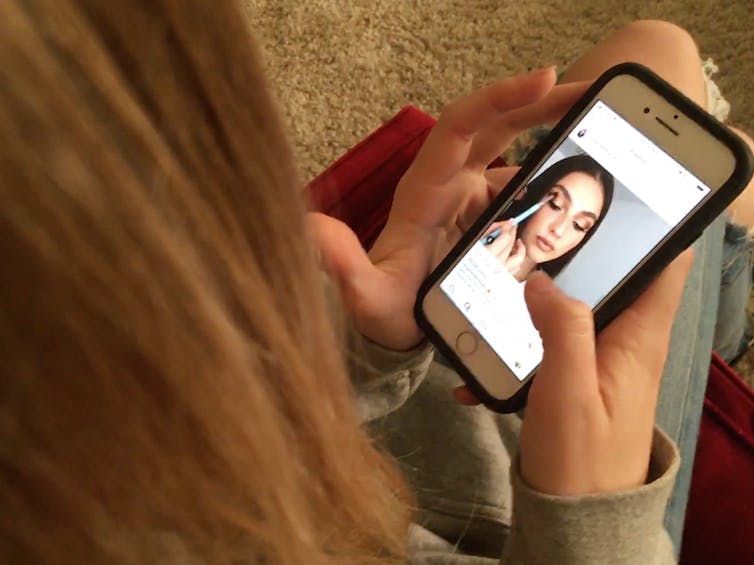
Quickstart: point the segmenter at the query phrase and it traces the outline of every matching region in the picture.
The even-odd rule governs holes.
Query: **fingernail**
[[[545,293],[552,292],[556,288],[551,277],[542,271],[533,271],[533,273],[527,278],[526,285],[530,292],[541,293]]]
[[[555,71],[556,67],[555,65],[549,65],[549,66],[538,69],[531,72],[530,71],[530,76],[535,76],[548,74],[549,73]]]

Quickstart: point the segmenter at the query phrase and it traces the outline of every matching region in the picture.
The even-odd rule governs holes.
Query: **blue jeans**
[[[687,281],[682,300],[673,328],[669,355],[665,367],[655,423],[675,440],[680,450],[682,461],[666,514],[665,524],[678,553],[680,547],[687,503],[712,349],[729,361],[744,351],[751,333],[745,309],[751,287],[752,267],[751,241],[743,227],[726,222],[725,217],[719,217],[694,244],[695,260]]]
[[[723,243],[722,274],[720,283],[719,302],[713,349],[729,363],[745,351],[752,337],[749,316],[742,304],[746,304],[751,286],[752,262],[752,241],[745,227],[730,222],[726,224]]]

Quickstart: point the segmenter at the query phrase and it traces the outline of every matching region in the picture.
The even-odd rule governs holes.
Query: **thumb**
[[[355,233],[344,223],[336,219],[321,213],[312,212],[307,214],[307,222],[321,256],[321,260],[326,270],[335,277],[346,297],[353,294],[366,273],[367,277],[373,266]]]
[[[534,325],[539,332],[543,343],[544,355],[533,388],[546,389],[548,396],[562,405],[565,399],[583,397],[585,390],[597,391],[594,321],[591,309],[585,304],[566,296],[545,273],[538,271],[530,276],[525,287],[525,298]]]

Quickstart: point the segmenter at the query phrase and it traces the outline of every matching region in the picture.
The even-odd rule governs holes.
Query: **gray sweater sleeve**
[[[403,352],[387,350],[365,338],[356,341],[352,337],[348,357],[348,366],[362,421],[369,422],[382,417],[402,406],[422,382],[426,375],[433,358],[434,350],[426,341],[409,351]]]
[[[670,439],[660,429],[655,429],[651,458],[650,474],[646,484],[634,490],[607,494],[565,497],[545,495],[529,488],[517,472],[513,473],[513,517],[511,531],[504,549],[503,563],[595,565],[599,564],[632,565],[655,565],[675,563],[673,547],[669,537],[663,528],[664,513],[679,465],[679,453]]]
[[[349,363],[361,413],[365,422],[381,418],[381,432],[389,435],[390,421],[396,424],[404,446],[416,442],[410,456],[402,452],[394,453],[403,465],[407,462],[444,485],[458,484],[438,476],[449,472],[477,478],[467,491],[460,485],[439,493],[414,480],[412,487],[418,489],[420,508],[409,534],[409,562],[414,565],[575,564],[582,565],[662,565],[675,563],[672,545],[663,528],[663,517],[679,464],[679,455],[671,440],[657,429],[654,435],[648,484],[629,491],[607,494],[567,497],[546,495],[530,489],[519,476],[514,446],[500,434],[488,424],[494,416],[483,408],[454,407],[448,400],[450,383],[436,364],[432,364],[432,348],[424,344],[409,352],[392,352],[366,341]],[[464,425],[455,427],[456,438],[476,451],[472,456],[456,457],[452,449],[426,445],[428,441],[443,443],[443,429],[454,423]],[[503,511],[495,520],[478,521],[482,500],[508,500],[500,506],[513,506],[509,519]],[[489,472],[505,459],[512,461],[509,473]],[[497,537],[490,543],[479,543],[480,536]],[[495,546],[503,548],[496,558],[489,550]],[[426,415],[431,413],[433,422],[426,422]],[[449,507],[447,498],[457,501]],[[420,386],[424,393],[414,395]],[[460,516],[466,508],[467,519]],[[464,410],[461,418],[455,410]]]

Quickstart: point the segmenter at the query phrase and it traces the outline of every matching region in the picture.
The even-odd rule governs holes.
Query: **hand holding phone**
[[[510,184],[429,277],[418,294],[415,312],[421,327],[464,379],[469,390],[488,407],[501,412],[517,411],[526,404],[526,395],[540,369],[547,346],[526,306],[523,285],[529,275],[546,272],[566,294],[588,305],[594,317],[594,331],[598,332],[630,305],[673,258],[686,249],[744,188],[752,174],[752,158],[745,145],[736,136],[651,71],[636,64],[622,64],[607,71],[555,127],[547,140],[539,145]],[[526,255],[514,274],[508,267],[514,237],[522,242]],[[568,365],[570,355],[564,349],[560,363]]]
[[[557,120],[581,95],[588,86],[582,82],[553,87],[556,75],[552,68],[546,70],[502,80],[454,102],[446,108],[411,166],[398,185],[387,224],[368,256],[354,234],[344,223],[320,214],[310,214],[310,221],[323,261],[340,286],[343,298],[357,329],[374,342],[392,350],[407,350],[417,345],[424,337],[413,316],[413,307],[419,286],[437,262],[460,238],[497,194],[488,181],[493,176],[498,188],[513,176],[515,169],[490,172],[487,168],[522,130]]]
[[[693,259],[693,252],[689,249],[672,262],[637,300],[629,306],[595,338],[593,316],[589,307],[566,296],[547,275],[539,273],[526,284],[526,298],[533,320],[544,341],[543,361],[531,388],[520,438],[520,472],[527,484],[540,492],[557,495],[577,495],[625,490],[645,484],[649,465],[656,404],[674,316],[680,302],[685,280]]]

